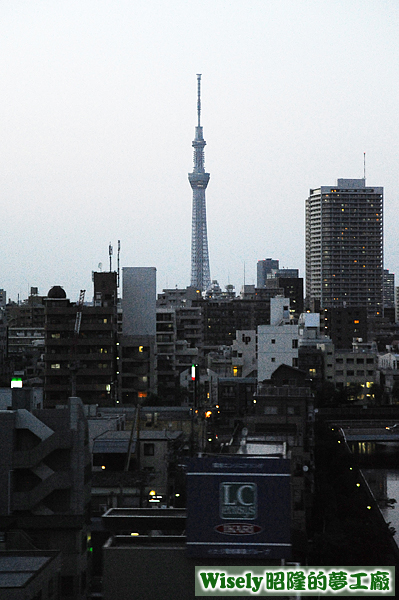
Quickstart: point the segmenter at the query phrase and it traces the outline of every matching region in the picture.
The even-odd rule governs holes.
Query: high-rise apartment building
[[[383,187],[366,187],[364,179],[338,179],[336,186],[324,186],[310,190],[310,194],[306,201],[306,293],[308,304],[313,310],[320,308],[342,308],[366,307],[368,316],[381,316],[383,308]]]

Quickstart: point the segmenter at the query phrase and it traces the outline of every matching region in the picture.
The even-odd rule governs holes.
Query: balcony
[[[13,468],[28,468],[33,469],[51,453],[55,450],[62,449],[67,449],[71,447],[72,441],[72,432],[67,430],[60,431],[57,431],[33,448],[29,450],[25,450],[15,451],[13,455]]]
[[[32,490],[20,492],[15,492],[12,497],[12,510],[30,510],[35,507],[38,503],[42,501],[53,491],[59,489],[67,489],[71,487],[72,483],[71,473],[68,471],[58,471],[42,481],[36,486]]]

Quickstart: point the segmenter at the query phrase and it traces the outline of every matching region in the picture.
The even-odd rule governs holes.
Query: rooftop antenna
[[[364,175],[363,180],[364,178],[364,182],[366,185],[366,152],[364,152]]]
[[[110,269],[110,273],[112,270],[112,262],[113,248],[110,241],[109,246],[109,255]]]
[[[120,251],[121,245],[120,240],[118,240],[118,244],[117,259],[117,286],[119,289],[120,285]]]

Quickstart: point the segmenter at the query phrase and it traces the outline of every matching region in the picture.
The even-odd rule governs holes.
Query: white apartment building
[[[298,361],[299,332],[297,322],[290,318],[289,303],[289,299],[278,296],[270,300],[270,325],[266,325],[258,326],[258,382],[270,379],[273,372],[282,364],[297,367]]]

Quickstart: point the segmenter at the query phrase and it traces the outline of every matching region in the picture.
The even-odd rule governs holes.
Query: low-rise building
[[[62,557],[60,598],[73,598],[80,600],[86,599],[88,566],[87,543],[90,499],[91,467],[88,439],[87,423],[80,398],[70,398],[67,406],[55,409],[42,409],[31,412],[25,409],[0,411],[0,450],[2,458],[0,470],[0,529],[7,536],[19,532],[26,537],[31,547],[48,550],[60,550]]]
[[[325,379],[331,382],[338,388],[342,388],[359,385],[364,389],[364,398],[369,394],[369,390],[378,379],[377,370],[378,362],[376,346],[372,344],[360,343],[356,342],[353,346],[352,350],[336,349],[324,354],[324,362]]]
[[[23,550],[9,550],[0,550],[0,595],[3,600],[58,600],[63,597],[65,590],[60,588],[61,555],[58,551]]]

